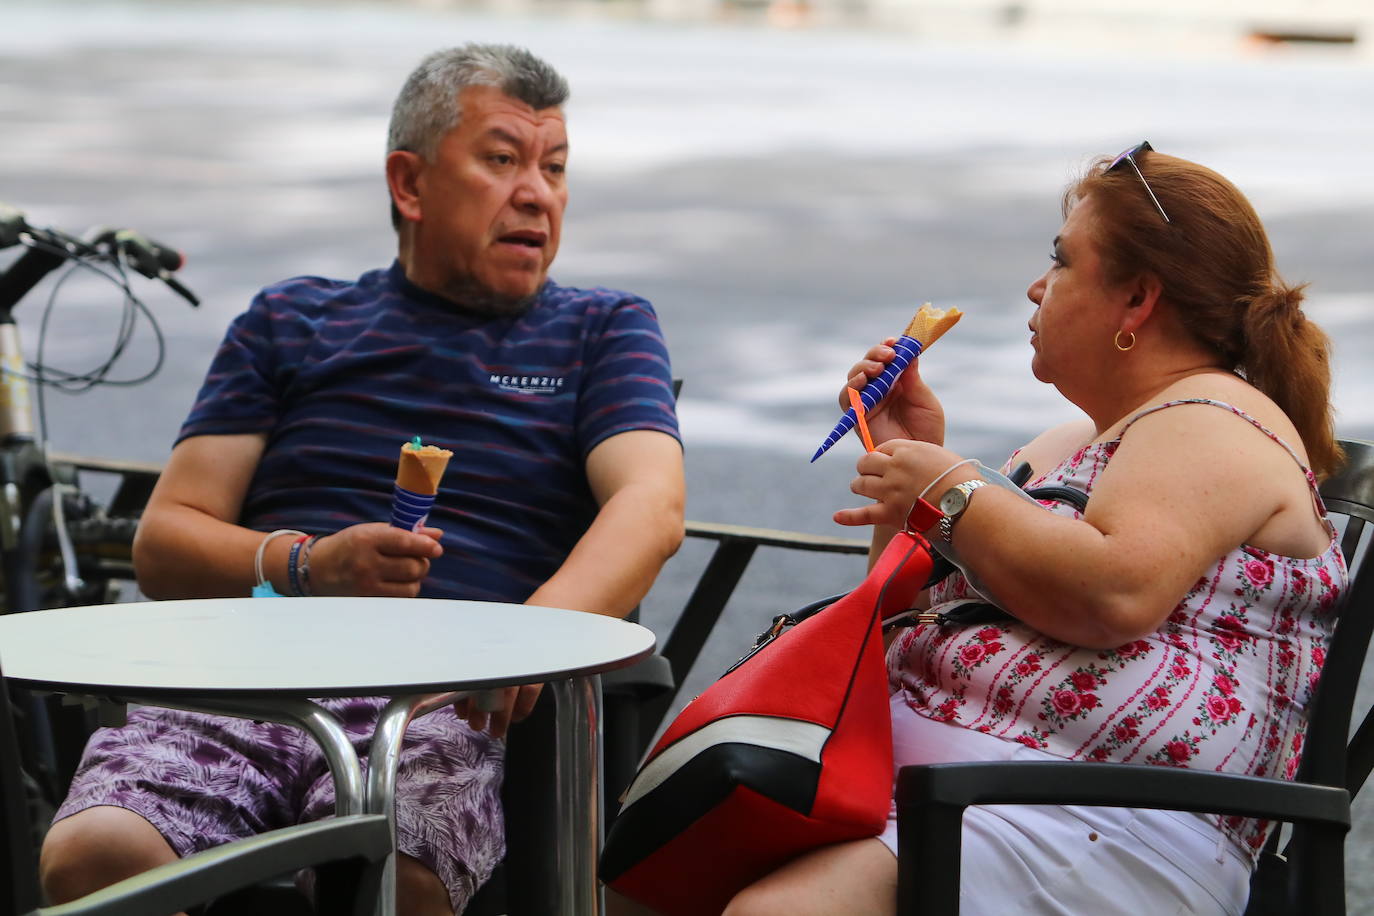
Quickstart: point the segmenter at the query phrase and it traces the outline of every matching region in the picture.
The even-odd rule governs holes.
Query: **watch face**
[[[964,507],[967,501],[967,494],[961,489],[954,487],[944,493],[941,498],[939,508],[947,516],[958,514]]]

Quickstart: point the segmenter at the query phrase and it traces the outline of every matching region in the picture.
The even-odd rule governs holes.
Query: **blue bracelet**
[[[291,546],[288,558],[288,571],[289,585],[293,596],[301,597],[305,595],[301,587],[297,565],[301,549],[308,538],[303,536],[294,540]]]
[[[312,536],[303,543],[299,558],[299,583],[302,594],[307,597],[314,596],[311,589],[309,575],[310,571],[309,558],[311,549],[319,539],[319,536]]]

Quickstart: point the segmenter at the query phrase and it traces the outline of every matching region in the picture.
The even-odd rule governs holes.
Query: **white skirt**
[[[1074,806],[1006,806],[974,806],[966,810],[962,835],[961,913],[1003,916],[1014,913],[1079,915],[1093,913],[1203,914],[1241,915],[1249,897],[1250,860],[1209,818],[1186,812]],[[917,715],[898,693],[892,697],[895,766],[982,760],[1063,760],[1041,750]],[[881,839],[895,855],[898,847],[895,806]]]

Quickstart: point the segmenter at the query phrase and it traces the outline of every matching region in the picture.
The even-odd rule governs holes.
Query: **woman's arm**
[[[1085,647],[1112,648],[1154,631],[1201,576],[1224,555],[1246,541],[1282,511],[1315,526],[1305,484],[1290,457],[1244,421],[1201,405],[1173,408],[1143,417],[1123,440],[1094,488],[1088,510],[1082,522],[1055,515],[993,486],[976,491],[954,531],[954,544],[976,575],[1010,612],[1050,637]],[[910,497],[959,456],[927,443],[892,442],[861,460],[853,491],[880,501],[874,505],[836,514],[844,524],[890,523]],[[940,491],[975,475],[962,468],[939,484]]]

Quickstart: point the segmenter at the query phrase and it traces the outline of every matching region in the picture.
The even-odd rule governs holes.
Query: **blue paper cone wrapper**
[[[427,520],[429,512],[435,501],[435,496],[417,493],[396,485],[394,489],[390,523],[393,527],[414,531],[424,526]]]
[[[871,411],[889,392],[898,377],[921,352],[922,344],[912,337],[902,336],[892,345],[896,354],[881,374],[870,381],[859,394],[866,412]],[[852,407],[847,409],[810,461],[815,461],[854,427],[857,418]]]

